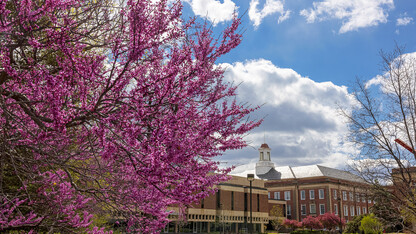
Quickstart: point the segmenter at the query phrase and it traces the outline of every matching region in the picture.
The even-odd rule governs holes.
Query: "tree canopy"
[[[101,232],[105,230],[94,226],[93,221],[96,214],[108,214],[126,221],[128,230],[146,233],[157,232],[168,222],[168,206],[184,207],[208,195],[215,184],[226,179],[227,169],[220,170],[214,158],[226,150],[242,148],[246,145],[243,136],[262,121],[250,121],[248,114],[256,109],[235,102],[236,87],[223,80],[224,68],[215,64],[216,60],[239,44],[242,36],[237,32],[240,21],[236,18],[217,40],[207,25],[197,23],[195,19],[184,20],[181,15],[182,6],[180,1],[155,0],[102,0],[0,0],[0,7],[0,208],[0,230]]]

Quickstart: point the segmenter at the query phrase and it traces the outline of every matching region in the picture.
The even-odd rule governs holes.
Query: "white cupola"
[[[259,152],[259,160],[256,164],[256,175],[261,175],[265,174],[270,171],[270,169],[274,168],[274,164],[275,163],[271,162],[271,150],[267,144],[265,143],[264,142],[258,150]]]

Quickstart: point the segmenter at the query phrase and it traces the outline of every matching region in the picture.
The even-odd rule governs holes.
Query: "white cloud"
[[[399,26],[403,26],[407,25],[413,21],[413,18],[411,17],[401,17],[403,18],[398,18],[396,22],[396,25]]]
[[[401,74],[403,77],[403,74],[409,75],[411,77],[416,77],[416,52],[408,53],[404,54],[392,60],[391,66],[393,70],[392,74]],[[376,76],[365,83],[365,88],[370,88],[373,86],[379,86],[384,93],[394,93],[394,87],[391,87],[390,73],[386,72],[384,74]],[[393,80],[397,79],[396,76]],[[412,81],[414,79],[409,79]]]
[[[278,20],[278,24],[289,18],[290,14],[290,11],[285,11],[284,8],[284,1],[280,0],[266,0],[266,2],[263,7],[263,9],[259,11],[259,9],[257,8],[259,4],[259,0],[251,0],[248,14],[250,19],[253,23],[255,27],[258,27],[263,19],[264,18],[269,15],[276,13],[280,13],[281,14]]]
[[[194,13],[199,16],[206,18],[214,24],[214,26],[219,23],[232,20],[234,12],[236,12],[238,8],[232,0],[224,0],[222,4],[219,0],[185,0],[185,2],[189,3]]]
[[[263,141],[264,134],[266,134],[266,141],[272,149],[272,158],[277,166],[296,166],[314,164],[319,164],[333,167],[341,166],[346,162],[348,154],[354,152],[353,147],[344,143],[343,138],[348,131],[344,120],[338,113],[338,105],[347,108],[353,104],[354,100],[345,86],[338,86],[330,82],[323,82],[319,83],[301,75],[289,68],[280,68],[266,60],[261,59],[231,64],[225,64],[228,68],[225,74],[227,79],[241,85],[237,90],[240,101],[258,105],[264,104],[254,117],[261,118],[266,116],[264,123],[246,138],[254,148],[247,148],[242,151],[228,152],[223,159],[230,163],[245,163],[258,157],[257,149]]]
[[[339,29],[339,33],[343,33],[356,30],[363,28],[377,25],[380,23],[386,23],[388,15],[387,11],[395,7],[393,1],[394,0],[325,0],[321,2],[313,2],[313,8],[308,9],[304,9],[299,13],[305,17],[308,23],[312,23],[316,21],[321,21],[329,19],[339,19],[343,21],[341,28]]]
[[[371,79],[365,83],[365,88],[367,88],[367,89],[371,87],[371,86],[375,86],[380,85],[382,84],[384,79],[383,76],[379,75],[377,75],[377,76]]]

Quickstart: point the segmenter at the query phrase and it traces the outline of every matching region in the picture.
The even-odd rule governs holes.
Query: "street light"
[[[342,218],[341,213],[342,215],[341,210],[342,212],[341,203],[341,198],[340,196],[337,198],[338,202],[338,206],[339,206],[338,210],[339,222],[340,234],[342,234],[342,220],[341,220]]]
[[[250,183],[250,233],[253,233],[252,215],[252,181],[254,181],[254,174],[247,174],[247,179]]]

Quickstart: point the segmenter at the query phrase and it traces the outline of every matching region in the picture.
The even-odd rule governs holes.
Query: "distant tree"
[[[358,146],[359,152],[351,166],[363,178],[369,183],[377,187],[379,195],[385,194],[387,199],[391,201],[391,207],[414,217],[416,213],[416,203],[414,186],[416,175],[416,153],[415,149],[416,145],[416,71],[415,54],[405,54],[402,48],[397,47],[393,53],[387,53],[381,52],[381,57],[383,61],[383,69],[381,75],[367,82],[358,81],[352,92],[357,104],[350,110],[342,110],[343,115],[349,119],[350,140]],[[401,140],[396,143],[396,138]]]
[[[317,217],[309,216],[307,216],[307,217],[303,219],[301,223],[302,225],[302,227],[312,230],[315,229],[322,229],[323,227],[322,223],[320,221]]]
[[[391,192],[386,191],[386,187],[377,184],[372,187],[371,194],[372,194],[371,199],[376,202],[369,209],[370,212],[374,214],[377,219],[382,222],[385,230],[389,232],[397,232],[403,229],[405,219],[399,208],[395,204],[393,201]],[[394,189],[393,187],[389,189]]]
[[[360,227],[358,228],[366,234],[378,234],[383,232],[383,226],[381,222],[373,215],[375,214],[369,214],[371,215],[367,215],[362,218]]]
[[[345,226],[346,223],[344,219],[342,219],[337,215],[336,215],[333,213],[326,213],[317,217],[318,219],[321,223],[323,227],[329,230],[334,230],[338,227],[343,226]]]
[[[345,232],[348,233],[359,233],[360,229],[361,221],[365,215],[358,215],[360,216],[356,216],[346,224]]]
[[[283,206],[279,205],[274,205],[270,211],[270,224],[272,225],[273,229],[278,231],[283,225],[283,223],[285,219],[283,216],[284,216],[284,213]]]
[[[93,227],[94,216],[104,217],[105,213],[124,220],[127,226],[126,232],[155,233],[168,223],[169,206],[183,207],[198,201],[212,193],[216,184],[227,179],[228,169],[220,169],[215,158],[227,150],[243,148],[246,144],[243,136],[261,122],[248,120],[248,114],[255,109],[236,102],[236,87],[223,80],[224,68],[216,64],[217,59],[238,45],[242,39],[238,31],[240,21],[236,17],[219,37],[215,36],[207,25],[198,24],[195,19],[182,19],[182,2],[176,0],[0,0],[0,232],[79,233],[103,231],[100,227]]]

